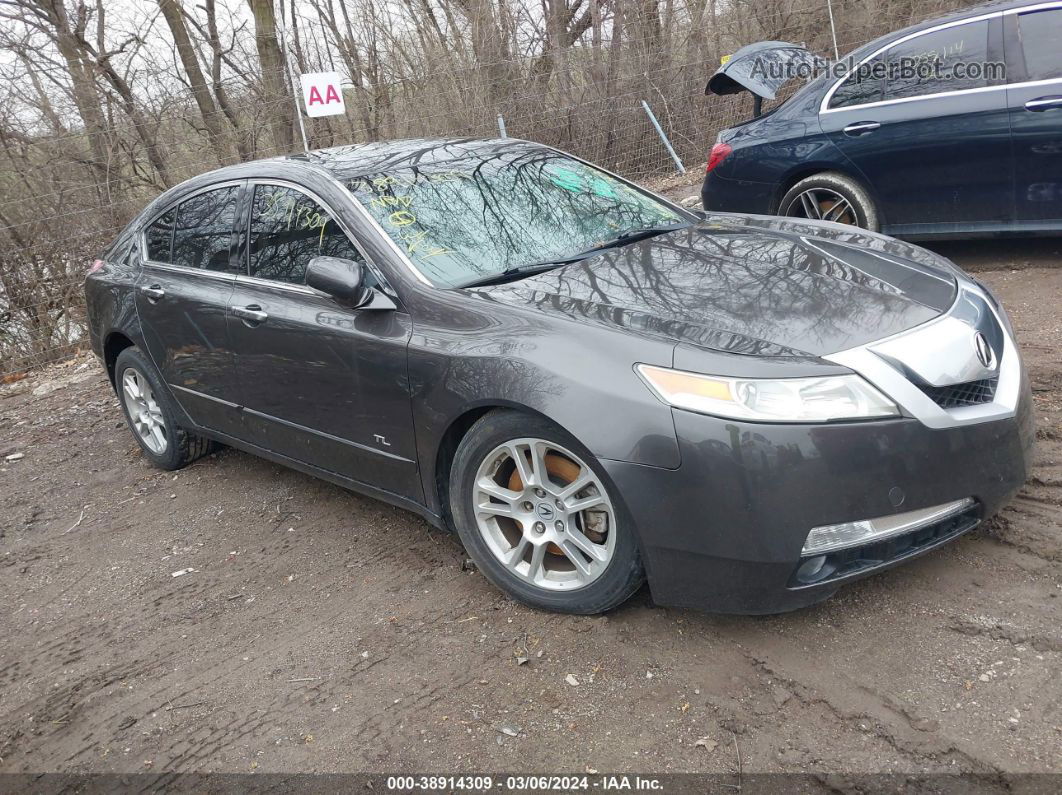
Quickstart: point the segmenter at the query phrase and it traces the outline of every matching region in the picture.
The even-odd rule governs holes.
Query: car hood
[[[950,308],[956,294],[956,270],[946,260],[913,245],[840,225],[764,217],[711,215],[704,222],[619,248],[519,281],[469,291],[482,299],[729,353],[756,356],[816,358],[887,337],[924,323]]]

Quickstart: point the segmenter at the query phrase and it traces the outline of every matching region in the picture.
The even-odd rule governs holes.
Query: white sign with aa
[[[341,86],[342,74],[335,72],[307,73],[301,75],[301,82],[306,115],[310,118],[341,114],[345,114],[345,105]]]

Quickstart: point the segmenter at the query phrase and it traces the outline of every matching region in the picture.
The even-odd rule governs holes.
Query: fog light
[[[803,561],[796,574],[797,578],[803,582],[808,582],[814,579],[821,572],[826,561],[826,555],[819,555]]]
[[[811,530],[803,546],[802,556],[816,555],[835,550],[876,542],[917,530],[967,510],[976,503],[971,497],[936,506],[878,518],[817,527]]]

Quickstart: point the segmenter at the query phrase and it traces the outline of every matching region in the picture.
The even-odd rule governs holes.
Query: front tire
[[[608,611],[625,601],[645,581],[633,524],[623,503],[598,461],[578,441],[544,418],[502,410],[489,412],[470,429],[458,448],[450,474],[450,510],[465,549],[488,579],[519,602],[541,609],[574,614],[594,614]]]
[[[822,172],[800,180],[787,191],[779,204],[778,215],[791,217],[830,221],[859,227],[875,232],[880,231],[880,219],[876,206],[865,188],[853,179],[838,172]]]
[[[177,470],[214,450],[214,442],[189,432],[177,423],[177,411],[153,366],[137,347],[128,347],[120,353],[115,364],[115,386],[127,425],[146,458],[155,466],[164,470]]]

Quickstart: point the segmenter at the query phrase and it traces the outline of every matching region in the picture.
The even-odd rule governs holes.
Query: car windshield
[[[401,168],[384,173],[366,174],[347,181],[347,186],[424,275],[437,286],[452,287],[474,283],[508,271],[571,256],[611,241],[627,232],[654,227],[687,224],[690,219],[671,206],[621,180],[553,150],[527,147],[499,153],[489,158]]]

